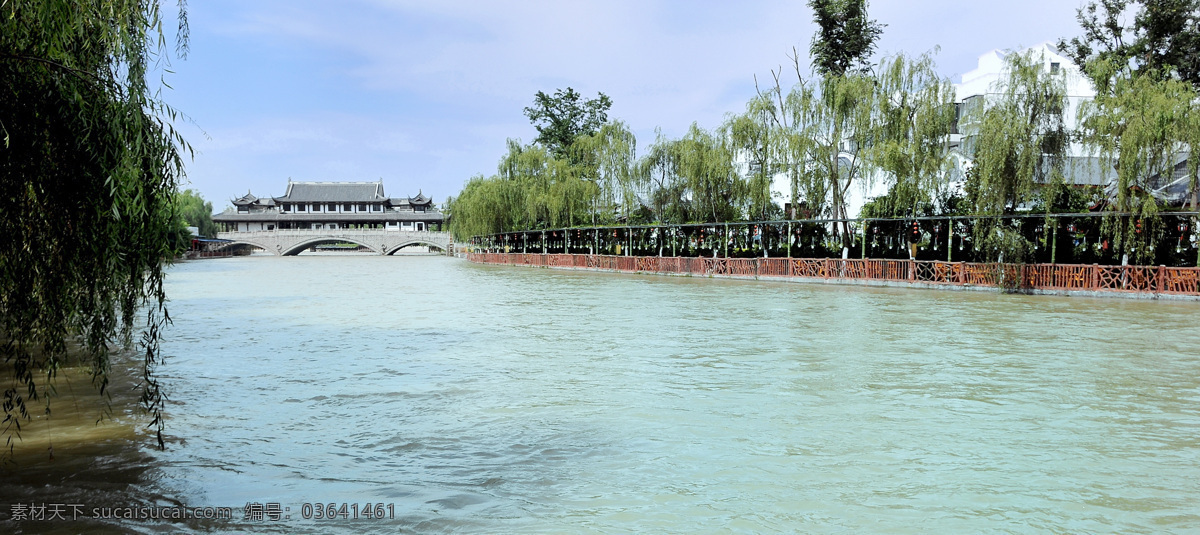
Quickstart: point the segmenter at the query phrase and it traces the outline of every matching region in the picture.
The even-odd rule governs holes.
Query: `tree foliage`
[[[566,90],[558,89],[552,96],[540,91],[536,93],[533,106],[524,108],[524,112],[539,132],[535,142],[540,144],[558,159],[566,157],[570,148],[578,137],[596,133],[608,120],[607,113],[612,103],[609,97],[600,92],[596,99],[586,99],[569,86]]]
[[[95,385],[107,395],[110,347],[131,343],[143,305],[150,304],[140,343],[144,359],[142,397],[162,446],[162,393],[152,370],[159,361],[158,344],[166,318],[162,281],[164,260],[174,255],[169,237],[174,220],[174,192],[184,169],[179,148],[187,146],[167,121],[175,115],[146,81],[158,61],[165,60],[158,2],[130,0],[94,0],[81,2],[37,1],[8,2],[0,5],[0,147],[0,239],[6,252],[0,256],[0,350],[10,379],[3,393],[4,421],[11,446],[36,399],[48,414],[55,375],[60,366],[89,365]]]
[[[810,50],[816,71],[822,75],[841,76],[854,71],[869,71],[869,59],[875,48],[875,43],[885,26],[867,18],[867,0],[810,0],[808,5],[814,10],[814,21],[819,28],[812,40]]]
[[[806,215],[848,219],[856,216],[848,208],[852,187],[868,188],[878,172],[896,191],[902,206],[893,207],[898,213],[911,212],[921,199],[929,199],[945,186],[944,168],[953,118],[953,89],[947,80],[936,75],[932,61],[927,54],[912,60],[900,54],[883,60],[877,72],[851,72],[841,75],[827,74],[816,81],[806,80],[800,73],[798,57],[792,57],[798,82],[785,92],[779,72],[773,72],[774,86],[760,92],[748,107],[767,118],[771,128],[770,168],[788,177],[792,206],[805,205]],[[845,248],[850,246],[854,235],[847,221],[836,231]]]
[[[598,223],[602,217],[601,212],[615,207],[628,220],[632,212],[640,206],[639,194],[644,177],[638,170],[636,150],[636,137],[623,121],[616,121],[602,125],[596,132],[577,137],[571,149],[571,161],[576,162],[578,172],[593,183],[594,195],[591,202],[592,224]]]
[[[890,216],[909,216],[920,212],[919,207],[944,194],[948,183],[947,178],[949,138],[955,118],[954,106],[955,92],[949,80],[937,75],[932,58],[928,54],[913,58],[899,55],[884,59],[879,68],[876,108],[878,116],[871,158],[889,183]]]
[[[976,214],[987,215],[1012,214],[1019,206],[1032,200],[1036,183],[1063,182],[1065,157],[1069,142],[1064,116],[1068,104],[1065,77],[1062,71],[1055,73],[1045,67],[1043,59],[1030,53],[1012,53],[1007,56],[1004,72],[992,89],[993,94],[981,99],[965,111],[961,127],[974,158],[974,164],[969,173],[966,187]],[[998,220],[988,219],[975,227],[976,239],[986,248],[1009,261],[1021,261],[1026,250]]]
[[[1116,169],[1115,202],[1112,207],[1115,211],[1134,213],[1133,219],[1108,220],[1107,228],[1117,247],[1137,261],[1154,258],[1149,246],[1160,232],[1158,202],[1150,193],[1158,184],[1150,183],[1153,178],[1172,177],[1176,163],[1189,154],[1187,171],[1192,208],[1196,208],[1200,165],[1195,155],[1200,146],[1200,111],[1197,90],[1181,80],[1140,76],[1127,67],[1116,65],[1109,61],[1096,61],[1089,66],[1095,79],[1099,80],[1096,98],[1082,107],[1081,118],[1084,140]]]
[[[690,201],[689,220],[704,222],[718,222],[734,220],[744,217],[741,204],[745,194],[745,183],[735,171],[732,149],[728,139],[719,132],[710,132],[693,123],[676,147],[678,175],[685,187],[684,194]]]
[[[729,140],[736,160],[744,164],[745,189],[748,217],[752,219],[765,220],[772,218],[777,208],[771,193],[771,184],[775,174],[779,167],[776,155],[779,146],[775,141],[775,133],[771,121],[772,107],[770,102],[760,98],[756,98],[748,102],[746,112],[728,117],[724,126],[726,136]]]
[[[1097,61],[1119,66],[1128,66],[1137,72],[1150,73],[1161,79],[1176,77],[1200,89],[1200,0],[1101,0],[1090,2],[1076,12],[1084,35],[1068,39],[1060,39],[1058,45],[1083,71],[1093,73],[1087,66]],[[1131,24],[1125,24],[1125,16],[1131,9],[1135,10]]]
[[[216,236],[218,229],[212,219],[213,209],[212,203],[204,200],[198,192],[188,189],[175,194],[175,210],[182,222],[187,226],[196,227],[201,236],[212,238]]]
[[[1046,69],[1041,57],[1026,53],[1012,53],[1007,56],[1005,68],[1000,78],[992,88],[993,94],[977,101],[965,111],[961,128],[968,140],[979,182],[973,198],[978,214],[1012,213],[1020,205],[1030,199],[1036,183],[1045,183],[1063,175],[1065,153],[1069,141],[1064,116],[1067,105],[1066,84],[1063,73],[1053,73]]]
[[[618,222],[717,222],[774,218],[779,213],[770,184],[781,177],[787,180],[792,218],[824,217],[844,220],[831,230],[846,252],[856,238],[848,207],[853,188],[869,189],[877,180],[886,181],[889,191],[865,208],[872,217],[944,214],[1006,216],[1025,210],[1083,210],[1095,205],[1093,196],[1066,187],[1066,163],[1073,139],[1088,144],[1108,160],[1120,175],[1112,208],[1140,214],[1109,228],[1110,238],[1140,259],[1149,259],[1152,251],[1136,249],[1155,240],[1157,205],[1149,191],[1178,167],[1200,142],[1199,101],[1191,78],[1198,0],[1099,0],[1079,11],[1086,35],[1059,45],[1085,66],[1101,94],[1083,109],[1082,135],[1073,138],[1067,118],[1066,71],[1054,69],[1032,52],[1008,54],[1002,76],[986,95],[965,103],[959,127],[964,136],[962,150],[972,161],[964,186],[966,197],[950,193],[950,137],[956,114],[952,84],[937,74],[930,55],[888,57],[873,65],[869,60],[883,26],[867,18],[865,0],[810,0],[819,29],[812,42],[813,78],[803,76],[795,48],[791,56],[797,82],[784,88],[781,70],[772,72],[774,85],[759,89],[741,113],[728,115],[724,124],[711,132],[694,123],[681,138],[672,139],[659,132],[641,159],[634,159],[632,137],[625,128],[575,137],[567,166],[594,187],[572,190],[588,196],[592,226]],[[1024,261],[1035,247],[1012,217],[987,217],[972,226],[974,250],[993,260]],[[1200,205],[1200,158],[1188,158],[1189,195],[1193,207]],[[554,218],[547,214],[531,222],[500,226],[502,218],[490,217],[489,232],[535,228]],[[1121,12],[1139,5],[1133,25],[1125,27]],[[474,179],[467,189],[483,191]]]

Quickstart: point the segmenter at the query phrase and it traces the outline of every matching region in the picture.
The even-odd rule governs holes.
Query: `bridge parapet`
[[[280,230],[237,232],[219,232],[218,238],[231,241],[230,245],[247,244],[262,248],[278,255],[285,256],[294,255],[308,248],[321,243],[336,242],[349,242],[364,246],[381,255],[391,254],[402,248],[417,245],[423,245],[437,248],[448,254],[453,254],[453,241],[449,232],[441,231],[407,231],[380,229],[282,229]]]

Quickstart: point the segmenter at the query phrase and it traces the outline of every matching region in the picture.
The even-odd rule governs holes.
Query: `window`
[[[1060,63],[1056,62],[1052,62],[1050,65],[1050,69],[1052,74],[1056,74],[1059,72],[1060,68]]]
[[[326,211],[331,212],[336,212],[337,210],[336,205],[332,203],[329,203],[326,207]]]
[[[372,207],[372,211],[382,211],[382,205],[378,204],[373,204]]]
[[[345,212],[351,212],[352,210],[352,205],[349,203],[344,203],[342,207],[342,211]]]
[[[419,212],[425,212],[425,207],[423,206],[416,206],[415,208],[414,206],[414,211]]]
[[[314,212],[321,212],[321,209],[322,205],[318,203],[313,203],[312,206],[311,211]]]
[[[249,210],[248,206],[238,206],[237,212],[242,213],[247,213],[250,211]]]
[[[285,212],[289,212],[291,208],[290,205],[286,204],[281,204],[281,211]]]
[[[366,203],[360,203],[359,202],[357,211],[362,212],[363,212],[367,211],[367,207]]]

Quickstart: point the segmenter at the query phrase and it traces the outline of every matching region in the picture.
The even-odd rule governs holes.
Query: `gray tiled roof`
[[[421,195],[416,196],[418,197],[402,198],[390,198],[390,205],[395,207],[408,206],[432,206],[431,198]]]
[[[247,194],[239,198],[232,201],[233,204],[239,206],[252,204],[259,199],[253,195],[248,191]]]
[[[289,182],[287,191],[284,195],[273,199],[278,202],[357,202],[384,201],[388,200],[384,193],[382,181],[376,182]]]
[[[257,198],[249,192],[241,198],[232,201],[232,204],[239,206],[274,206],[274,199],[270,198]]]
[[[274,212],[262,213],[242,213],[230,212],[213,215],[213,221],[220,222],[320,222],[376,223],[390,221],[411,221],[444,222],[445,216],[440,212],[406,212],[387,211],[368,213],[294,213],[282,214]]]

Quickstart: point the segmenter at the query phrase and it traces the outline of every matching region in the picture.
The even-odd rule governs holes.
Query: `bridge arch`
[[[222,245],[215,249],[219,251],[226,250],[239,245],[248,245],[260,248],[276,255],[280,257],[281,253],[278,246],[272,246],[262,243],[245,239],[238,239]]]
[[[353,243],[367,248],[377,254],[383,254],[379,247],[369,242],[346,236],[321,236],[301,241],[290,246],[280,254],[284,256],[293,256],[297,255],[306,249],[322,243]]]
[[[411,239],[390,247],[382,254],[393,255],[401,249],[412,246],[425,246],[445,252],[447,249],[447,244],[439,243],[433,240]]]

